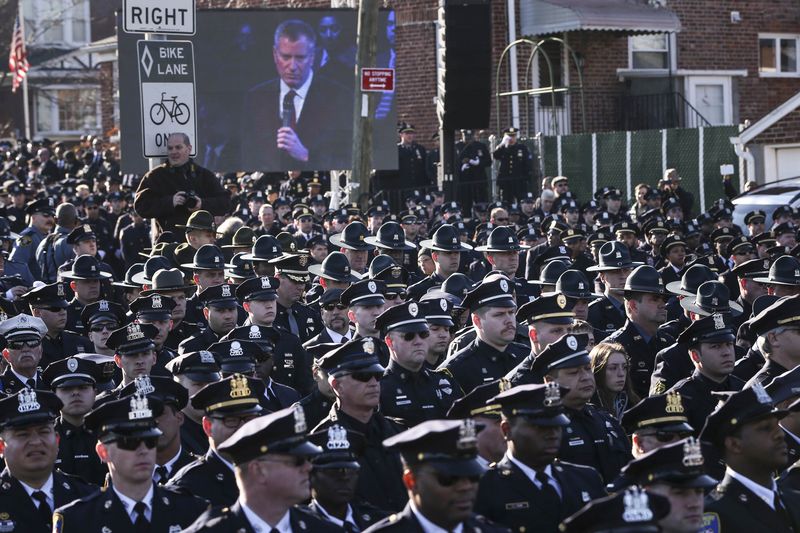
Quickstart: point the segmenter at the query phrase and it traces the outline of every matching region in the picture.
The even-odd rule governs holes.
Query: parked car
[[[795,207],[800,207],[800,177],[793,177],[765,184],[733,198],[732,203],[734,204],[733,223],[745,230],[745,226],[743,220],[745,215],[750,211],[761,210],[766,213],[766,227],[770,228],[772,224],[771,216],[774,210],[783,205],[789,205]]]

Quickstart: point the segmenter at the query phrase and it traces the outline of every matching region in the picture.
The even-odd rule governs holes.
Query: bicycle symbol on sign
[[[166,92],[161,92],[161,101],[153,104],[149,111],[151,120],[154,124],[159,125],[163,123],[168,115],[171,121],[173,121],[183,125],[187,124],[190,118],[190,110],[187,104],[177,102],[177,95],[170,98],[165,98]]]

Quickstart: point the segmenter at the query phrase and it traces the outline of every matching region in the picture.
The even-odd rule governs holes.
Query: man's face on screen
[[[306,81],[310,74],[314,59],[314,46],[305,35],[301,35],[295,42],[286,37],[281,37],[278,41],[278,46],[273,48],[273,54],[276,68],[281,79],[290,87],[295,89],[301,87]]]

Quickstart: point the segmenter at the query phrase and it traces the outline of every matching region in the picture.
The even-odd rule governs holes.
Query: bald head
[[[63,227],[70,228],[76,226],[79,221],[76,207],[70,203],[61,203],[56,209],[56,223]]]

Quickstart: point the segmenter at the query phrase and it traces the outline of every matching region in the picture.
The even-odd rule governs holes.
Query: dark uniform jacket
[[[420,297],[428,292],[428,290],[434,287],[438,287],[443,284],[444,280],[438,273],[435,272],[424,278],[418,282],[413,284],[408,287],[408,300],[419,300]]]
[[[209,346],[219,341],[222,336],[217,334],[211,328],[207,327],[199,333],[180,342],[178,348],[178,353],[183,354],[204,350],[208,350]]]
[[[197,457],[188,451],[185,447],[181,446],[177,459],[167,468],[166,475],[166,479],[158,479],[158,484],[166,484],[168,480],[175,476],[181,469],[196,460]],[[160,465],[156,464],[156,473]]]
[[[445,361],[440,367],[450,373],[466,395],[478,386],[503,377],[518,366],[529,352],[528,347],[515,343],[509,344],[504,351],[499,351],[477,337],[474,341]]]
[[[371,533],[381,531],[387,531],[401,533],[426,533],[424,529],[413,513],[409,504],[399,513],[393,514],[370,527],[363,533]],[[502,526],[491,523],[486,518],[472,514],[463,524],[462,533],[497,533],[510,531]]]
[[[531,179],[533,175],[533,163],[531,154],[526,145],[519,143],[507,146],[499,145],[493,153],[494,160],[500,162],[497,179],[510,178]]]
[[[727,533],[751,533],[755,531],[768,531],[772,533],[800,533],[800,494],[791,490],[781,490],[779,486],[781,500],[786,513],[783,517],[779,511],[774,510],[760,498],[735,479],[726,475],[718,486],[707,496],[705,504],[705,523],[711,523],[712,530]]]
[[[389,513],[382,510],[365,502],[358,501],[354,501],[349,503],[350,510],[352,514],[352,517],[359,529],[363,531],[373,524],[387,517]],[[322,520],[327,520],[321,507],[316,500],[312,500],[306,509]]]
[[[101,462],[95,450],[97,439],[96,435],[88,430],[84,426],[76,427],[60,417],[56,420],[55,428],[60,437],[58,454],[56,465],[61,471],[81,478],[85,481],[98,486],[102,485],[108,470],[105,464]]]
[[[99,492],[57,509],[54,522],[53,530],[66,533],[77,531],[88,533],[133,532],[134,528],[124,504],[110,485]],[[152,501],[151,518],[148,533],[173,533],[187,527],[202,513],[208,509],[208,502],[190,495],[155,484]]]
[[[602,298],[591,302],[588,307],[588,321],[595,329],[595,333],[596,341],[598,342],[616,330],[620,329],[625,325],[626,319],[625,313],[622,304],[618,307],[612,303],[607,295]]]
[[[200,327],[196,324],[187,322],[186,320],[183,320],[170,331],[164,344],[169,349],[177,352],[179,345],[182,341],[198,334],[201,332]]]
[[[719,401],[718,397],[711,392],[734,391],[739,391],[743,389],[745,382],[735,376],[731,375],[722,383],[717,383],[703,375],[696,369],[691,376],[676,383],[670,390],[680,392],[689,423],[698,435],[705,424],[706,418],[715,408]]]
[[[616,342],[624,346],[630,359],[630,377],[633,390],[642,398],[647,397],[650,387],[651,375],[655,367],[656,354],[673,343],[675,339],[662,333],[656,332],[648,342],[643,338],[638,329],[632,321],[627,321],[624,327],[616,331],[605,339],[609,342]]]
[[[747,386],[751,386],[757,382],[765,386],[769,383],[776,377],[788,371],[784,366],[767,357],[765,363],[761,369],[747,382]]]
[[[183,320],[196,324],[200,330],[204,329],[208,329],[208,323],[203,313],[204,304],[200,301],[198,293],[196,292],[187,298],[185,319]]]
[[[276,382],[270,379],[266,384],[267,388],[265,393],[266,397],[260,401],[261,406],[272,412],[274,412],[290,406],[297,402],[301,399],[300,394],[294,389],[288,386]]]
[[[74,355],[80,353],[90,353],[94,351],[94,347],[92,342],[88,338],[71,331],[62,331],[57,337],[52,338],[45,334],[42,340],[42,358],[40,364],[41,368],[45,368],[51,363]]]
[[[10,366],[0,376],[0,391],[8,395],[12,395],[18,392],[27,386],[27,384],[23,382],[12,371]],[[44,383],[40,372],[38,372],[35,378],[36,382],[36,389],[48,390]]]
[[[209,448],[208,438],[204,432],[201,424],[194,421],[185,415],[184,422],[181,427],[180,432],[181,443],[184,449],[197,456],[205,455]]]
[[[456,399],[462,396],[460,388],[453,379],[445,372],[437,372],[423,367],[419,372],[412,372],[399,365],[395,360],[391,360],[381,382],[381,394],[380,407],[382,414],[397,419],[409,427],[416,425],[426,420],[446,418],[446,413]]]
[[[146,222],[139,225],[131,224],[121,230],[119,239],[121,244],[121,251],[126,270],[135,263],[140,262],[142,258],[139,254],[151,246],[150,228]]]
[[[291,310],[295,318],[301,343],[310,339],[319,333],[324,327],[319,313],[312,308],[299,302],[292,304]],[[278,303],[276,305],[276,315],[273,325],[287,331],[292,332],[289,320],[289,310]]]
[[[408,187],[425,186],[431,182],[427,179],[426,164],[426,149],[420,144],[414,142],[407,146],[398,142],[398,169],[400,181]]]
[[[506,455],[501,461],[493,465],[481,479],[475,507],[475,511],[491,520],[508,527],[515,532],[535,531],[545,533],[558,531],[558,524],[566,518],[576,512],[591,500],[605,496],[604,483],[595,468],[555,460],[551,466],[551,473],[558,483],[561,494],[561,502],[559,508],[554,508],[541,498],[541,491],[527,475]]]
[[[0,530],[18,533],[49,533],[52,529],[51,525],[44,522],[43,518],[39,515],[37,505],[17,479],[13,478],[9,470],[5,468],[0,475]],[[100,490],[97,486],[89,484],[77,477],[66,474],[58,470],[53,471],[53,497],[55,508],[65,505],[77,499],[85,497]]]
[[[163,164],[144,175],[137,189],[134,204],[136,211],[144,218],[155,218],[163,231],[175,231],[178,224],[185,224],[191,213],[186,206],[173,206],[173,195],[179,191],[192,192],[202,200],[201,208],[216,216],[224,216],[230,210],[230,195],[222,186],[215,174],[191,161],[179,167],[173,167],[168,163]]]
[[[215,507],[203,513],[188,527],[182,530],[182,533],[209,532],[252,533],[257,533],[248,520],[238,500],[234,505],[221,508]],[[298,506],[289,510],[292,531],[296,533],[317,533],[339,532],[342,530],[334,525],[317,517],[306,509]],[[259,533],[270,533],[263,531]]]
[[[402,467],[399,454],[385,450],[382,444],[383,440],[402,432],[405,428],[376,412],[366,425],[338,409],[338,405],[334,405],[329,414],[313,431],[318,431],[329,427],[334,424],[338,424],[345,428],[363,434],[366,440],[363,453],[359,459],[360,471],[356,494],[358,498],[387,511],[399,511],[408,500],[407,492],[402,482]]]
[[[299,400],[299,404],[303,407],[307,423],[309,427],[314,427],[327,417],[333,404],[333,399],[327,397],[322,394],[316,386],[315,386],[311,393]]]
[[[609,413],[590,404],[586,404],[581,410],[566,409],[566,413],[570,419],[570,424],[564,428],[559,458],[565,461],[595,468],[601,475],[605,483],[612,482],[619,472],[631,459],[630,448],[626,435],[619,422]]]
[[[86,335],[85,327],[80,317],[85,305],[79,301],[74,297],[69,303],[67,309],[67,319],[65,329],[66,330],[72,331],[80,335]]]
[[[222,506],[230,506],[235,502],[239,495],[233,470],[219,458],[215,452],[209,448],[208,452],[187,465],[174,474],[166,486],[179,489],[209,501],[213,507]]]

